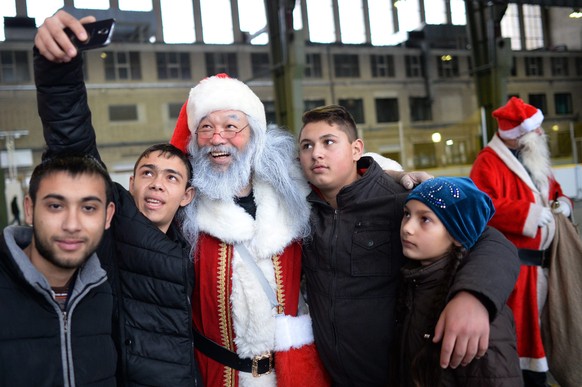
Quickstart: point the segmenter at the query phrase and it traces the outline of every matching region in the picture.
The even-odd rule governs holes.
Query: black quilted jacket
[[[106,270],[116,298],[114,337],[119,353],[118,381],[120,385],[174,386],[201,386],[194,357],[190,298],[193,287],[194,275],[188,246],[176,225],[172,225],[166,235],[138,211],[129,192],[117,183],[114,190],[116,210],[111,228],[106,234],[98,252],[102,265]],[[69,63],[57,64],[48,61],[34,48],[34,66],[38,108],[43,125],[44,136],[48,147],[44,156],[67,151],[83,152],[99,158],[82,71],[82,58],[78,57]]]

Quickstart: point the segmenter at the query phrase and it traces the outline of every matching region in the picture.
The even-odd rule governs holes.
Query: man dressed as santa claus
[[[192,89],[179,117],[171,143],[190,154],[194,174],[192,185],[198,190],[194,201],[183,214],[183,231],[193,248],[196,279],[192,302],[195,333],[194,340],[199,367],[205,386],[245,386],[326,385],[324,372],[314,348],[310,317],[306,314],[300,315],[301,239],[309,234],[309,207],[305,199],[309,190],[296,161],[295,140],[290,134],[278,129],[267,129],[264,105],[247,85],[224,74],[204,79]]]
[[[550,155],[547,139],[541,126],[544,117],[542,111],[513,96],[507,104],[492,113],[498,123],[498,130],[489,143],[479,154],[472,168],[470,176],[479,188],[489,194],[494,204],[496,211],[489,224],[502,232],[518,248],[521,264],[520,274],[513,292],[508,301],[515,317],[521,368],[526,386],[545,386],[548,364],[541,339],[540,326],[540,314],[547,295],[547,281],[542,267],[555,234],[555,222],[552,212],[570,216],[573,203],[563,194],[562,189],[552,173]]]

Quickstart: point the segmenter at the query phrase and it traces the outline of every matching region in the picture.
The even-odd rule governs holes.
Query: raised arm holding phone
[[[190,186],[191,168],[186,155],[169,143],[155,145],[145,150],[136,162],[128,190],[116,183],[113,190],[116,212],[109,231],[97,251],[101,265],[105,268],[115,296],[114,315],[114,338],[119,355],[117,378],[118,385],[201,386],[193,351],[192,322],[190,301],[194,280],[192,264],[189,255],[190,248],[174,221],[177,212],[194,198],[194,189]],[[48,149],[44,156],[73,152],[91,155],[100,160],[82,71],[82,58],[77,47],[68,35],[73,32],[79,42],[87,42],[88,34],[83,24],[95,22],[95,17],[86,17],[78,20],[64,11],[59,11],[39,28],[35,38],[34,65],[38,108]],[[108,38],[100,39],[97,45],[105,44]],[[108,23],[100,28],[109,28]]]

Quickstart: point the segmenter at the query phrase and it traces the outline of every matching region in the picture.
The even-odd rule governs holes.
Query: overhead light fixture
[[[582,11],[578,8],[574,8],[570,14],[569,15],[570,18],[574,18],[577,19],[582,17]]]

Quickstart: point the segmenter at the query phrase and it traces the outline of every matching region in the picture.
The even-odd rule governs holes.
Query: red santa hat
[[[197,128],[201,120],[212,112],[222,110],[236,110],[241,111],[251,118],[255,120],[258,125],[251,125],[252,130],[265,132],[267,127],[264,105],[253,91],[244,83],[225,74],[221,73],[201,80],[190,92],[188,99],[181,109],[170,144],[171,143],[186,153],[190,139]]]
[[[520,137],[524,134],[534,130],[540,127],[544,118],[542,111],[531,105],[527,104],[521,99],[513,96],[506,105],[495,110],[492,114],[498,121],[498,133],[501,138],[506,139],[515,139]]]

